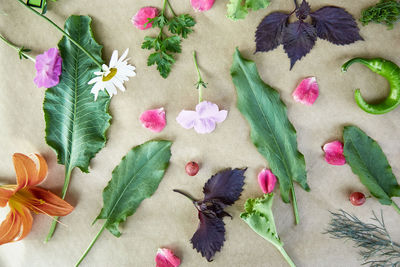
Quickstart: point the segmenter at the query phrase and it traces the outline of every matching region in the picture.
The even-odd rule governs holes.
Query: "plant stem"
[[[176,17],[177,16],[172,7],[169,1],[170,0],[167,0],[167,5],[168,3],[169,8],[174,16]]]
[[[193,197],[186,193],[182,191],[177,189],[173,189],[173,191],[183,195],[184,196],[191,200],[193,203],[197,201],[197,200],[193,198]]]
[[[199,102],[200,104],[203,100],[203,94],[202,87],[206,88],[205,82],[203,81],[198,65],[196,55],[196,51],[193,51],[193,58],[197,72],[198,76],[198,80],[196,84],[198,90],[199,98]]]
[[[294,0],[294,3],[297,10],[298,6],[297,0]]]
[[[31,7],[27,5],[21,0],[16,0],[19,2],[31,11],[37,15],[41,17],[47,21],[52,25],[58,30],[63,33],[64,36],[66,37],[74,44],[85,53],[88,57],[92,59],[95,64],[101,69],[102,68],[102,64],[88,51],[83,47],[76,41],[67,33],[57,25],[54,22]]]
[[[3,41],[9,46],[14,49],[20,54],[21,54],[32,61],[33,62],[35,63],[36,62],[35,59],[30,56],[24,52],[22,50],[23,47],[18,47],[5,38],[4,36],[0,34],[0,39]]]
[[[296,197],[293,183],[292,182],[291,190],[292,200],[292,204],[295,217],[295,223],[296,225],[299,224],[300,220],[299,221],[299,216],[297,204],[297,201]]]
[[[291,267],[296,267],[296,266],[289,256],[286,252],[283,247],[278,247],[278,249],[287,262]]]
[[[161,13],[162,17],[164,15],[166,8],[167,2],[169,4],[168,0],[163,0],[164,2],[163,3],[163,7]]]
[[[90,244],[84,253],[76,264],[75,267],[79,266],[84,259],[87,255],[97,240],[105,229],[106,226],[106,222],[105,222],[100,230]]]
[[[394,207],[394,208],[400,215],[400,209],[398,205],[393,201],[392,202],[391,206]]]
[[[72,170],[72,169],[66,167],[66,170],[65,179],[61,194],[61,198],[64,199],[66,195],[67,190],[69,186]],[[56,228],[57,224],[58,216],[55,216],[51,226],[48,234],[44,242],[45,243],[47,243],[52,237]]]

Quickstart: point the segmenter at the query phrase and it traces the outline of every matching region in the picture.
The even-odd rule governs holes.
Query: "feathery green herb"
[[[386,24],[388,27],[388,29],[392,29],[394,25],[400,18],[400,3],[396,0],[382,0],[374,6],[369,7],[362,12],[362,16],[360,20],[364,26],[372,22],[380,24]]]

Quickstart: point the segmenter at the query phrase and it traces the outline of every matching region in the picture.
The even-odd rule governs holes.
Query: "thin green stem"
[[[278,247],[278,249],[289,265],[289,266],[293,267],[297,267],[296,266],[292,260],[286,252],[283,247],[282,245],[282,247]]]
[[[85,53],[88,57],[92,59],[95,64],[98,65],[99,68],[102,68],[102,64],[88,51],[83,47],[76,41],[67,33],[61,28],[57,25],[51,20],[37,11],[31,7],[27,5],[21,0],[16,0],[19,2],[31,11],[44,19],[52,25],[58,30],[63,33],[64,36],[66,37],[74,44]]]
[[[31,60],[31,61],[35,63],[36,62],[34,58],[30,56],[26,53],[23,50],[22,52],[23,47],[19,47],[15,45],[12,43],[2,35],[0,33],[0,39],[9,46],[14,49],[20,54]]]
[[[293,183],[292,184],[291,189],[292,201],[293,209],[295,217],[295,223],[296,225],[299,224],[300,220],[299,219],[299,215],[298,211],[297,202],[295,191]]]
[[[400,209],[398,205],[393,201],[392,200],[392,204],[391,204],[394,209],[400,214]]]
[[[177,189],[173,189],[173,191],[178,193],[186,197],[194,203],[197,201],[197,200],[192,197],[192,196],[187,193]]]
[[[87,255],[97,240],[105,229],[106,225],[106,222],[105,222],[100,230],[90,244],[84,253],[76,264],[75,267],[78,267]]]
[[[197,61],[196,52],[197,51],[193,51],[193,58],[197,72],[198,76],[198,80],[196,84],[197,89],[198,89],[199,98],[199,102],[200,104],[203,100],[203,93],[202,89],[203,87],[206,88],[206,84],[202,78]]]
[[[168,0],[164,0],[163,5],[163,6],[161,13],[162,17],[163,16],[165,12],[167,3],[169,4]]]
[[[69,186],[72,171],[73,170],[66,167],[66,170],[65,179],[61,194],[61,198],[64,199]],[[44,242],[45,243],[46,243],[51,239],[54,234],[57,224],[58,216],[55,216],[51,226],[48,234]]]
[[[174,11],[169,1],[170,0],[167,0],[167,3],[169,8],[174,16],[177,17],[177,15]]]

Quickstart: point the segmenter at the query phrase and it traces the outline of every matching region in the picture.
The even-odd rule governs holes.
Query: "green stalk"
[[[296,225],[299,224],[300,220],[299,221],[299,216],[297,204],[297,202],[294,186],[292,181],[291,184],[292,182],[291,189],[292,201],[293,209],[295,217],[295,223]]]
[[[197,89],[198,89],[199,98],[199,102],[200,104],[203,100],[203,94],[202,87],[206,88],[206,84],[203,80],[201,75],[197,61],[196,55],[196,51],[193,51],[193,58],[197,72],[198,76],[198,80],[196,84]]]
[[[4,36],[0,34],[0,39],[9,46],[17,51],[19,54],[24,56],[29,59],[33,62],[35,63],[36,62],[35,59],[30,56],[24,52],[23,53],[23,48],[25,47],[18,47],[5,38]]]
[[[67,33],[61,28],[57,25],[51,20],[37,11],[31,7],[27,5],[21,0],[16,0],[19,2],[31,11],[44,19],[52,25],[58,30],[74,44],[85,53],[88,57],[92,59],[95,64],[101,69],[102,68],[102,64],[88,51],[83,47],[76,41]]]
[[[289,266],[293,267],[297,267],[296,266],[289,256],[284,249],[283,246],[281,247],[277,247],[280,252],[285,259],[289,265]]]
[[[163,8],[161,12],[161,16],[163,16],[165,12],[167,3],[169,4],[168,0],[164,0],[163,4]]]
[[[391,206],[400,214],[400,209],[398,205],[393,201],[392,202]]]
[[[84,253],[76,264],[75,267],[78,267],[82,262],[89,252],[97,240],[105,229],[106,225],[106,222],[105,222],[100,230],[90,244]]]
[[[167,0],[167,3],[170,10],[175,17],[177,17],[177,16],[172,7],[169,1],[170,0]]]

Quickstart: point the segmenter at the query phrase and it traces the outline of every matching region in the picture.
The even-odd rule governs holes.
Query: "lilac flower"
[[[211,102],[203,101],[196,106],[196,111],[192,111],[182,110],[176,119],[177,121],[183,128],[188,129],[194,128],[196,132],[201,134],[210,133],[215,129],[217,123],[223,122],[226,118],[228,113],[225,109],[220,111],[217,105]]]
[[[37,71],[37,75],[34,79],[35,84],[40,88],[41,87],[49,88],[55,86],[59,83],[59,76],[61,75],[62,63],[62,59],[57,48],[50,48],[49,50],[44,52],[44,53],[37,56],[36,59],[35,67]]]

